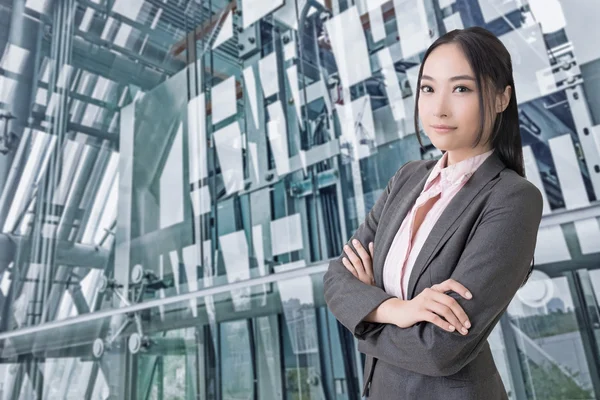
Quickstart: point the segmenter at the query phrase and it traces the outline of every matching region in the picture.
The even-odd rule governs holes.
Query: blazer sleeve
[[[453,292],[447,292],[459,302],[469,317],[471,327],[465,336],[457,332],[448,332],[428,322],[420,322],[407,329],[387,324],[377,333],[358,342],[359,351],[405,369],[430,376],[449,376],[458,372],[475,358],[486,342],[492,330],[506,309],[527,275],[534,252],[542,213],[542,197],[540,191],[528,181],[521,180],[495,200],[491,200],[479,223],[467,244],[451,277],[469,289],[474,296],[470,301]]]
[[[344,251],[339,257],[330,261],[328,269],[323,278],[324,297],[330,311],[356,338],[361,339],[381,328],[384,324],[374,323],[363,321],[364,318],[386,300],[393,297],[380,288],[363,283],[349,272],[342,263]],[[373,241],[382,211],[392,189],[398,180],[400,174],[411,161],[402,166],[389,181],[386,187],[365,219],[347,243],[353,250],[352,240],[357,239],[366,249],[369,242]]]

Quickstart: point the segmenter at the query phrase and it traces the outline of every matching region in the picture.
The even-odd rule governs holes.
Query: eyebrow
[[[475,78],[469,75],[459,75],[457,76],[452,77],[448,80],[453,81],[464,80],[468,80],[475,81]],[[435,81],[435,79],[430,76],[426,75],[422,75],[421,79],[424,80],[428,80]]]

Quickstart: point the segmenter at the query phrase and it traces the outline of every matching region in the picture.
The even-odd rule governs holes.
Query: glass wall
[[[355,339],[337,322],[324,303],[322,281],[329,259],[339,256],[344,243],[360,225],[394,172],[409,160],[438,158],[441,154],[424,137],[425,148],[419,147],[412,118],[416,78],[424,51],[437,37],[453,29],[478,25],[493,31],[509,49],[513,59],[527,176],[544,194],[544,212],[535,257],[537,268],[529,282],[519,292],[489,340],[510,399],[600,399],[600,49],[593,40],[600,36],[600,2],[593,0],[139,0],[0,0],[0,399],[359,399],[364,357],[357,351]]]

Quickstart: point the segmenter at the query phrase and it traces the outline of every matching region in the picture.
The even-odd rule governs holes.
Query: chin
[[[453,140],[446,140],[443,138],[435,138],[432,140],[430,136],[430,138],[431,143],[435,146],[435,147],[441,151],[450,151],[455,150],[457,146],[455,144]]]

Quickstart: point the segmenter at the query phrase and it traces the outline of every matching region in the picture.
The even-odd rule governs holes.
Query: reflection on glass
[[[447,32],[457,29],[463,29],[464,25],[461,18],[460,13],[456,13],[444,18],[443,22]]]
[[[299,16],[307,5],[308,1],[306,0],[297,0],[295,1],[286,1],[283,6],[273,13],[273,17],[280,22],[297,31]],[[322,5],[324,4],[324,0],[313,0],[310,2],[318,3]],[[311,16],[315,11],[314,6],[310,11],[308,15]]]
[[[589,201],[578,164],[578,160],[570,133],[549,139],[549,143],[558,178],[565,193],[563,194],[565,203],[567,209],[575,209],[589,205]]]
[[[35,195],[33,188],[33,183],[37,181],[47,168],[50,155],[54,150],[56,142],[56,137],[39,131],[33,130],[26,132],[19,146],[26,146],[27,141],[30,137],[32,141],[30,156],[28,157],[17,187],[11,207],[6,219],[3,230],[5,232],[11,232],[16,229],[20,216],[29,206],[31,197]]]
[[[82,243],[99,243],[98,233],[104,234],[106,230],[110,228],[110,224],[114,219],[116,211],[118,176],[117,170],[119,158],[119,154],[112,151],[108,162],[92,208],[90,213],[90,217],[82,238]]]
[[[190,184],[194,184],[203,179],[208,175],[207,168],[207,157],[205,121],[205,98],[204,94],[200,94],[189,101],[187,110],[188,114],[188,148]]]
[[[595,61],[600,57],[600,49],[596,42],[589,38],[598,38],[600,31],[600,24],[595,23],[600,12],[600,3],[593,1],[585,1],[587,2],[576,4],[561,2],[562,6],[562,12],[566,21],[565,30],[568,37],[574,48],[574,54],[579,65]],[[552,8],[556,10],[556,6],[552,4],[555,1],[545,2],[544,7],[548,12]],[[553,14],[553,20],[560,20],[560,18]]]
[[[513,59],[527,178],[543,192],[545,225],[539,230],[535,260],[537,271],[489,338],[502,378],[515,399],[592,398],[592,384],[600,394],[592,346],[600,341],[597,307],[598,273],[590,271],[587,291],[585,269],[599,265],[600,246],[596,199],[600,198],[599,162],[600,104],[596,99],[600,51],[593,38],[600,36],[597,2],[470,0],[239,1],[223,2],[139,0],[5,1],[2,7],[7,34],[0,36],[0,237],[0,302],[5,312],[0,320],[0,395],[12,399],[192,399],[359,399],[362,364],[353,338],[325,308],[321,281],[328,262],[369,210],[398,166],[407,161],[441,156],[427,141],[421,150],[411,127],[420,56],[437,34],[460,26],[485,26],[506,43]],[[143,266],[144,284],[131,274],[133,265]],[[140,337],[137,354],[128,345],[131,338]],[[19,137],[13,149],[2,136]],[[307,266],[307,255],[320,263]]]
[[[277,316],[268,316],[254,319],[254,335],[256,342],[256,351],[257,373],[259,381],[259,398],[263,397],[275,400],[283,399],[283,394],[281,388],[281,373],[280,334],[277,324]]]
[[[506,390],[509,394],[509,398],[513,398],[513,383],[511,378],[509,361],[507,355],[504,336],[501,326],[499,323],[492,331],[488,339],[494,360],[497,367]]]
[[[222,398],[225,400],[249,400],[254,398],[254,376],[253,365],[250,348],[251,344],[249,338],[248,325],[246,321],[234,321],[221,324],[220,328],[221,338],[221,352],[220,356],[223,363],[222,370]]]
[[[252,142],[248,142],[248,149],[250,156],[250,161],[252,169],[253,174],[251,175],[254,177],[254,181],[258,182],[260,179],[259,173],[258,156],[258,147],[256,143]]]
[[[183,168],[182,161],[183,157],[182,130],[182,124],[179,124],[174,140],[169,152],[168,157],[160,177],[160,228],[164,228],[178,223],[184,221],[183,204],[183,196],[184,192],[183,179]]]
[[[201,264],[200,255],[200,246],[195,244],[182,249],[184,267],[185,267],[187,286],[188,291],[191,292],[197,291],[199,287],[198,282],[198,269]],[[197,317],[197,302],[195,298],[190,299],[190,305],[193,317]]]
[[[217,124],[222,121],[236,114],[237,111],[235,85],[235,77],[232,76],[221,82],[213,87],[211,99],[213,103],[212,112],[212,120],[213,124]]]
[[[284,60],[287,61],[292,60],[297,58],[297,45],[296,41],[290,41],[290,42],[284,45]]]
[[[36,288],[35,282],[37,282],[43,270],[43,265],[36,263],[30,263],[28,268],[25,273],[25,281],[22,285],[21,292],[17,298],[14,301],[12,306],[14,319],[18,326],[22,326],[27,325],[29,316],[28,312],[30,299],[34,295]]]
[[[244,189],[244,171],[242,163],[242,137],[238,121],[231,124],[219,130],[213,134],[215,144],[221,168],[223,181],[227,194],[231,194]]]
[[[402,93],[392,58],[389,49],[386,47],[377,53],[379,62],[381,66],[386,88],[386,91],[390,107],[392,111],[395,121],[400,121],[406,118],[406,113]],[[407,133],[400,129],[399,133],[402,137]]]
[[[544,43],[544,39],[538,24],[528,27],[524,27],[517,31],[512,31],[499,37],[510,53],[512,58],[515,87],[518,88],[518,98],[520,103],[524,103],[533,99],[538,98],[542,95],[538,81],[538,71],[547,71],[550,67],[550,63]]]
[[[600,252],[600,241],[597,239],[600,238],[600,229],[596,217],[579,220],[574,222],[577,235],[581,248],[581,252],[583,255],[596,253]]]
[[[204,186],[200,188],[195,189],[190,193],[192,205],[194,216],[198,216],[210,212],[211,208],[211,199],[210,195],[209,186]]]
[[[344,105],[336,104],[336,107],[340,121],[340,126],[343,133],[343,140],[340,140],[340,146],[349,146],[349,153],[354,160],[362,159],[371,155],[371,150],[374,146],[375,142],[375,131],[370,96],[365,96],[355,100],[349,105]]]
[[[299,250],[303,248],[302,231],[302,223],[300,214],[296,214],[278,219],[271,222],[271,232],[272,254],[277,255]]]
[[[292,65],[286,70],[291,92],[292,97],[294,101],[294,105],[296,112],[297,117],[301,124],[303,124],[303,119],[301,111],[301,107],[304,101],[300,99],[300,93],[298,85],[298,70],[296,65]]]
[[[291,345],[295,355],[301,354],[314,353],[318,351],[318,341],[316,333],[316,322],[313,305],[314,301],[313,298],[312,283],[310,277],[295,278],[297,279],[286,280],[278,282],[278,287],[289,332]]]
[[[363,14],[367,12],[377,8],[381,8],[384,4],[388,2],[390,0],[357,0],[357,6],[360,14]]]
[[[374,42],[377,42],[384,39],[386,37],[385,26],[382,9],[378,7],[369,11],[369,18],[371,30],[372,37]]]
[[[248,27],[268,14],[272,12],[280,7],[284,4],[284,0],[241,0],[242,7],[243,11],[243,27],[244,29]]]
[[[265,98],[269,97],[279,92],[279,83],[278,79],[273,78],[279,76],[279,73],[277,61],[277,53],[274,51],[268,55],[262,58],[259,62],[259,72],[260,76],[261,86],[263,90],[263,94]]]
[[[21,47],[14,44],[9,43],[6,47],[3,55],[0,61],[0,68],[17,74],[21,73],[29,56],[29,51]]]
[[[585,354],[579,326],[575,314],[570,289],[565,277],[552,279],[538,270],[534,277],[520,290],[508,309],[510,324],[514,332],[520,362],[523,370],[528,398],[556,398],[557,393],[561,393],[559,398],[571,398],[592,399],[590,373],[585,358]]]
[[[69,89],[71,80],[74,70],[73,66],[68,64],[63,64],[60,70],[58,77],[57,83],[56,83],[59,88],[62,88]]]
[[[136,20],[145,2],[144,0],[115,0],[113,4],[112,11],[133,20]]]
[[[522,4],[517,0],[478,0],[479,5],[484,18],[486,22],[490,22],[496,19],[500,18],[504,15],[509,13],[514,10],[518,9]]]
[[[325,24],[328,36],[331,43],[342,85],[347,88],[368,78],[372,75],[369,60],[369,55],[363,30],[357,8],[354,6],[327,21]]]
[[[254,225],[252,228],[252,240],[255,257],[257,261],[259,273],[262,277],[267,274],[265,263],[265,259],[264,248],[265,239],[263,235],[263,225]]]
[[[270,120],[267,125],[267,132],[269,141],[275,160],[276,169],[279,176],[282,176],[290,172],[289,152],[288,148],[287,125],[281,102],[278,100],[268,106],[267,107]]]
[[[540,227],[538,233],[535,254],[535,262],[541,264],[571,260],[571,256],[562,230],[559,225]]]
[[[547,195],[543,187],[543,184],[539,169],[532,151],[531,146],[523,146],[523,154],[524,164],[526,175],[529,181],[533,183],[540,191],[542,195],[543,201],[543,209],[542,214],[545,215],[550,213],[550,207]]]
[[[256,81],[254,69],[251,65],[243,70],[244,83],[244,87],[246,91],[246,98],[249,102],[252,113],[252,118],[255,127],[259,127],[258,106],[258,99],[257,94]]]
[[[244,230],[227,234],[219,237],[219,242],[227,274],[227,279],[229,283],[245,280],[250,278],[249,252],[245,232]],[[250,305],[250,287],[237,290],[232,290],[231,294],[233,302],[234,308],[239,311],[249,309]]]
[[[427,49],[432,42],[425,8],[424,1],[420,0],[394,0],[394,8],[396,17],[396,21],[403,57],[407,58],[417,54]]]
[[[50,0],[26,0],[25,6],[30,9],[36,11],[40,13],[44,13],[46,11],[49,1]]]
[[[443,9],[450,6],[451,4],[455,3],[456,0],[438,0],[439,5],[440,9]]]

